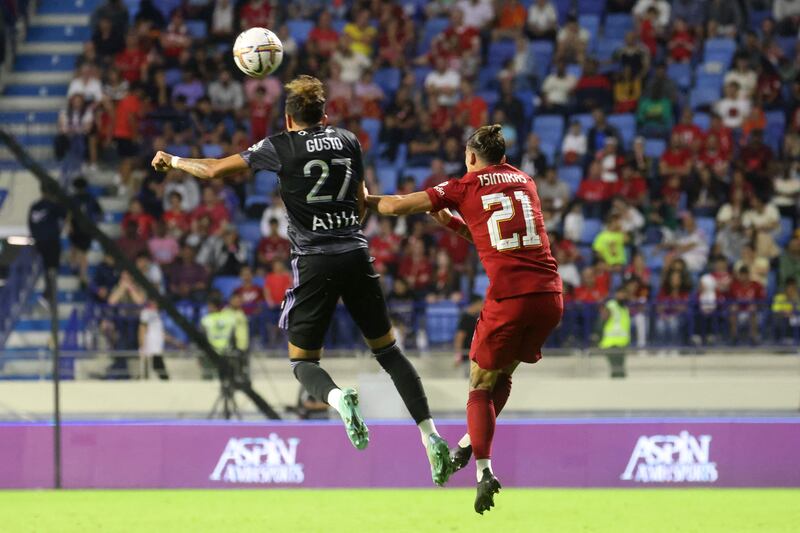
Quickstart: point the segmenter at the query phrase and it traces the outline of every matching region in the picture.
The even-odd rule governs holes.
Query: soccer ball
[[[238,68],[246,75],[255,78],[261,78],[274,72],[282,62],[283,54],[283,45],[279,38],[270,30],[258,27],[254,27],[242,32],[237,38],[233,47],[233,57]]]

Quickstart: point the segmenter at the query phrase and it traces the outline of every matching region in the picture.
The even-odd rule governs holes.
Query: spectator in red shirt
[[[263,299],[263,290],[253,283],[253,274],[252,269],[248,266],[243,266],[240,271],[240,275],[241,285],[234,291],[233,295],[238,295],[241,299],[243,312],[249,317],[257,314],[260,310]]]
[[[416,293],[417,297],[422,296],[427,293],[431,286],[433,270],[431,263],[426,254],[424,242],[420,239],[415,239],[410,241],[405,254],[400,263],[398,271],[398,275],[407,281],[410,288]]]
[[[735,342],[739,340],[741,327],[749,323],[749,341],[757,342],[759,335],[759,305],[764,303],[766,295],[763,285],[751,279],[748,266],[741,266],[736,272],[735,277],[730,287],[730,298],[732,302],[729,308],[730,334],[731,340]]]
[[[705,140],[700,156],[699,161],[704,165],[716,176],[723,179],[727,178],[729,171],[730,163],[725,154],[720,150],[718,137],[714,135],[709,135]]]
[[[251,0],[241,7],[240,14],[242,29],[257,27],[262,27],[267,28],[272,27],[272,23],[271,12],[272,8],[271,3],[265,0]]]
[[[460,284],[460,278],[457,271],[453,267],[452,259],[445,250],[439,249],[436,255],[436,266],[432,278],[432,284],[431,291],[428,295],[427,302],[433,302],[445,300],[450,300],[456,302],[461,301]]]
[[[752,132],[747,143],[741,150],[738,158],[744,168],[745,172],[755,178],[763,180],[767,178],[767,172],[769,164],[773,160],[774,155],[770,147],[763,142],[763,130],[756,130]]]
[[[731,275],[728,263],[724,256],[718,256],[713,261],[713,269],[711,274],[715,281],[715,288],[717,301],[720,302],[724,301],[730,298],[730,291],[733,280],[733,276]]]
[[[500,8],[495,28],[493,32],[493,36],[494,40],[507,38],[512,39],[519,35],[524,28],[527,21],[527,12],[525,8],[519,0],[505,0]]]
[[[147,55],[139,46],[138,36],[134,33],[127,35],[125,49],[117,54],[114,59],[114,64],[124,79],[131,83],[140,81],[144,76],[144,72],[147,66]]]
[[[444,169],[444,164],[442,160],[436,157],[431,163],[430,167],[431,173],[424,181],[420,190],[428,189],[440,184],[448,179],[448,177]]]
[[[138,143],[140,138],[139,126],[144,110],[142,86],[138,83],[132,83],[128,94],[117,103],[114,113],[113,126],[113,136],[117,146],[117,151],[121,161],[119,168],[121,182],[123,187],[129,187],[135,157],[139,155],[140,147]]]
[[[272,116],[272,107],[266,98],[266,89],[262,86],[258,86],[255,91],[255,95],[248,103],[247,109],[250,118],[251,132],[251,142],[255,143],[268,136],[270,130],[269,126]]]
[[[758,75],[755,96],[756,101],[760,101],[763,106],[768,109],[775,109],[780,108],[783,102],[781,95],[782,86],[781,79],[776,72],[772,65],[766,66],[763,64],[758,64]]]
[[[596,304],[600,302],[606,297],[606,293],[603,292],[601,288],[597,286],[594,267],[589,266],[584,269],[581,275],[581,285],[575,289],[573,295],[576,302],[587,304]]]
[[[279,308],[285,296],[286,291],[292,286],[292,278],[284,262],[276,259],[272,264],[272,270],[264,277],[264,300],[269,308],[274,310]]]
[[[657,53],[657,21],[659,13],[657,8],[651,5],[646,11],[639,25],[640,39],[642,42],[649,50],[651,57],[655,57]]]
[[[203,191],[201,204],[192,212],[192,220],[198,220],[206,216],[209,217],[211,223],[210,230],[211,234],[218,234],[226,222],[230,221],[230,215],[220,195],[211,186],[207,186]]]
[[[662,176],[669,176],[673,175],[681,177],[685,177],[690,173],[692,164],[692,158],[691,153],[682,142],[681,138],[677,133],[672,134],[668,148],[662,155],[659,164],[659,171]]]
[[[657,339],[666,344],[682,341],[686,336],[685,314],[688,308],[688,303],[691,287],[686,285],[682,275],[678,270],[672,270],[666,277],[657,297],[657,318],[655,322]]]
[[[681,62],[685,63],[691,61],[695,48],[695,39],[692,31],[684,19],[678,18],[674,22],[672,34],[667,44],[669,52],[669,61],[674,62]]]
[[[454,39],[458,55],[462,55],[467,56],[480,53],[480,35],[479,30],[471,26],[464,25],[464,17],[461,9],[457,8],[451,10],[450,21],[450,26],[442,33],[445,40]]]
[[[593,59],[589,59],[585,62],[582,75],[579,79],[573,91],[578,107],[585,112],[599,108],[607,111],[612,108],[613,100],[613,95],[611,82],[606,76],[598,72],[598,62]]]
[[[674,126],[672,130],[672,135],[678,135],[682,144],[696,154],[702,147],[704,136],[702,131],[693,121],[693,110],[687,105],[682,112],[679,123]]]
[[[724,124],[721,117],[714,112],[711,116],[711,121],[708,129],[705,133],[706,140],[711,136],[715,136],[717,139],[720,151],[725,159],[729,160],[733,152],[734,144],[732,131],[727,127]]]
[[[122,224],[123,231],[123,235],[118,238],[115,242],[125,256],[132,261],[142,252],[147,252],[147,241],[141,238],[138,234],[139,229],[137,222],[132,220]]]
[[[643,206],[646,202],[648,191],[647,182],[635,169],[632,163],[626,162],[620,168],[620,179],[617,184],[616,194],[621,196],[631,204],[637,207]]]
[[[267,267],[272,264],[277,260],[286,262],[289,258],[291,246],[289,241],[281,236],[279,230],[279,221],[275,217],[268,220],[269,234],[261,238],[258,244],[257,251],[257,265]]]
[[[144,211],[141,203],[136,197],[130,200],[128,212],[124,216],[122,220],[123,228],[131,223],[135,224],[137,228],[137,236],[145,241],[152,236],[155,221],[153,217]]]
[[[385,274],[394,271],[397,265],[401,242],[401,238],[395,234],[391,218],[385,217],[380,219],[379,226],[379,234],[374,237],[370,240],[370,252],[375,259],[374,266],[378,273]]]
[[[191,219],[188,213],[183,210],[182,205],[183,200],[181,194],[176,191],[172,191],[169,195],[169,208],[163,213],[162,218],[166,225],[169,232],[175,236],[179,237],[188,232],[191,226]]]
[[[586,216],[592,218],[602,218],[613,192],[610,184],[602,180],[602,167],[599,161],[594,161],[590,164],[588,174],[581,183],[576,193],[576,197],[584,202],[584,211]]]
[[[485,100],[474,93],[474,89],[471,81],[467,79],[463,79],[461,85],[461,98],[454,108],[454,111],[457,116],[467,115],[466,123],[472,128],[476,129],[488,122],[488,106]]]
[[[161,34],[161,46],[166,57],[171,64],[176,64],[179,57],[183,51],[191,46],[192,42],[192,38],[185,23],[182,10],[180,9],[174,9],[170,22],[167,27]],[[251,27],[254,25],[249,25],[246,27]]]
[[[332,17],[329,11],[323,10],[320,15],[317,24],[310,32],[306,44],[308,52],[317,54],[326,58],[331,56],[336,49],[339,41],[339,35],[331,25]]]

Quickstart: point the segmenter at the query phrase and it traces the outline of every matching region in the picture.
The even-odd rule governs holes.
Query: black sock
[[[421,380],[414,367],[396,344],[393,343],[389,346],[373,351],[376,359],[383,369],[387,371],[413,419],[418,424],[422,421],[431,417],[430,410]]]
[[[327,372],[319,366],[319,359],[313,360],[309,360],[291,359],[290,361],[295,376],[309,394],[319,401],[327,403],[328,394],[334,389],[338,388]]]

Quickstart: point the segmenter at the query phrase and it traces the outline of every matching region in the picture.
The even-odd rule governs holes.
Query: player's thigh
[[[319,257],[300,257],[296,265],[295,286],[287,292],[280,324],[288,333],[290,345],[299,350],[294,350],[305,355],[321,349],[340,295],[337,287],[328,271],[329,266]]]
[[[386,338],[388,344],[391,340],[391,324],[385,299],[380,282],[380,275],[374,270],[371,258],[366,250],[359,250],[352,254],[350,266],[351,270],[347,278],[342,283],[342,299],[348,311],[364,336],[374,349],[382,346],[372,346],[373,342],[379,344]]]
[[[506,367],[514,362],[518,344],[517,339],[521,333],[519,324],[515,317],[508,312],[508,304],[495,300],[487,299],[477,322],[470,350],[470,359],[482,369],[496,371]]]
[[[549,336],[561,321],[563,313],[563,301],[561,293],[536,293],[523,298],[520,309],[535,309],[536,313],[526,313],[527,322],[521,330],[515,351],[520,362],[534,363],[541,358],[541,349]]]

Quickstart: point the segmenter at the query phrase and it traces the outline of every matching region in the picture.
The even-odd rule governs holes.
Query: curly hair
[[[316,124],[322,120],[326,101],[324,88],[322,82],[317,78],[306,75],[301,75],[285,85],[286,93],[286,114],[293,118],[298,123],[309,126]]]

